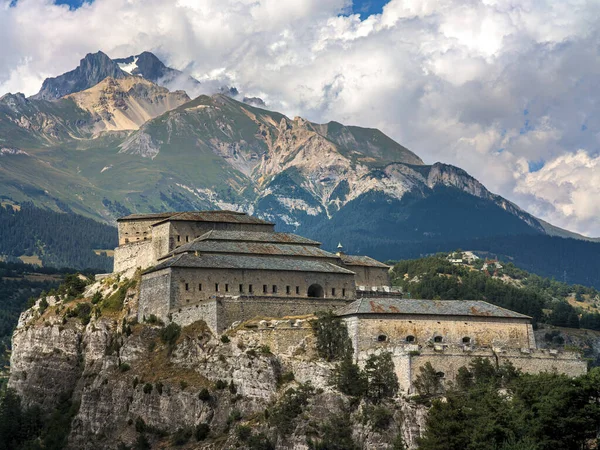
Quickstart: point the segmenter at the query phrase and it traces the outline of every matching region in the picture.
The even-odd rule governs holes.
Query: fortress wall
[[[467,351],[463,348],[458,347],[434,348],[426,348],[415,345],[405,345],[386,349],[392,353],[392,357],[401,388],[404,392],[415,394],[413,384],[417,376],[421,373],[420,369],[428,363],[438,372],[443,373],[443,383],[447,385],[455,381],[458,371],[462,367],[467,367],[474,358],[488,358],[493,365],[509,362],[525,373],[555,372],[574,377],[587,373],[587,364],[577,353],[569,352],[558,352],[552,353],[546,350],[509,349],[497,352],[490,348],[477,348]],[[370,354],[380,352],[378,348],[359,353],[358,358],[359,364],[363,364]]]
[[[115,248],[114,257],[114,272],[125,272],[125,276],[131,276],[138,267],[145,269],[156,264],[153,254],[152,241],[141,241],[139,242],[131,243]]]
[[[427,316],[417,315],[390,316],[389,314],[370,314],[366,316],[349,317],[344,320],[353,328],[355,350],[362,351],[372,348],[386,348],[404,344],[408,336],[414,336],[416,345],[432,342],[435,336],[442,336],[442,343],[455,345],[462,344],[463,337],[471,337],[471,345],[480,346],[518,348],[530,348],[532,331],[528,319],[514,319],[490,317]],[[378,341],[378,336],[386,336],[386,341]]]
[[[356,273],[356,285],[369,287],[374,286],[387,286],[391,285],[388,269],[375,267],[342,265],[343,267]]]
[[[310,285],[317,283],[324,287],[324,298],[347,299],[355,299],[355,288],[353,275],[349,274],[298,272],[255,270],[178,268],[173,268],[174,308],[188,306],[217,296],[232,295],[241,295],[253,297],[248,291],[251,284],[254,296],[263,296],[293,299],[299,297],[306,297]],[[286,286],[290,286],[290,294],[287,294]],[[267,293],[262,292],[265,284],[267,288]],[[273,286],[277,287],[277,292],[273,292]],[[216,288],[217,282],[219,286],[218,292]],[[300,289],[296,295],[296,287]],[[335,295],[331,294],[335,287]],[[240,283],[243,287],[240,293]]]
[[[219,311],[219,306],[217,300],[213,298],[194,304],[196,305],[171,310],[170,315],[172,321],[183,327],[184,326],[189,325],[199,320],[205,321],[209,328],[217,335],[223,328],[219,323],[220,316]]]
[[[157,222],[156,218],[151,220],[130,220],[117,222],[119,239],[119,245],[125,245],[125,244],[137,242],[145,240],[150,240],[152,235],[152,224]]]
[[[167,222],[157,225],[152,228],[152,245],[154,258],[157,259],[165,255],[170,251],[171,247],[175,248],[174,247],[173,240],[170,234],[171,224],[170,222]]]
[[[169,299],[171,298],[171,276],[170,269],[164,269],[159,271],[148,274],[142,276],[140,287],[140,296],[138,310],[138,321],[143,321],[144,317],[148,318],[152,314],[165,322],[168,322],[168,316],[170,309]]]
[[[291,319],[262,320],[255,322],[245,323],[247,325],[236,330],[236,335],[246,346],[253,347],[268,346],[271,351],[277,354],[303,356],[309,359],[317,356],[314,345],[315,341],[314,333],[310,324],[310,319],[291,318]]]

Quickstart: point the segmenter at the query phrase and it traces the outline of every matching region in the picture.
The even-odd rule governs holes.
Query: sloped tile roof
[[[297,256],[336,259],[337,255],[324,251],[317,246],[303,245],[295,245],[264,242],[228,241],[200,240],[182,246],[173,251],[170,255],[185,253],[199,252],[203,254],[221,253],[259,255],[288,256]]]
[[[376,267],[385,268],[389,269],[389,266],[367,256],[349,255],[345,254],[341,254],[340,257],[345,265],[353,266],[359,266]]]
[[[151,219],[159,220],[166,219],[178,213],[175,212],[166,212],[162,213],[138,214],[133,214],[118,218],[117,222],[123,221],[136,220],[153,220]]]
[[[203,222],[215,222],[230,223],[251,224],[274,225],[273,223],[265,221],[256,217],[250,216],[244,213],[232,211],[194,211],[192,212],[183,212],[174,214],[158,222],[153,225],[157,225],[169,221],[180,221]]]
[[[259,270],[288,271],[327,273],[333,273],[354,275],[354,272],[325,261],[287,258],[268,256],[257,256],[214,254],[205,254],[197,256],[187,253],[182,253],[162,262],[145,272],[148,273],[171,267],[230,269]]]
[[[235,241],[258,242],[262,242],[288,244],[312,245],[319,246],[320,242],[316,241],[297,235],[289,233],[271,232],[236,231],[225,230],[212,230],[197,238],[195,241],[204,240]]]
[[[483,301],[463,300],[432,300],[389,298],[362,298],[336,311],[336,315],[343,316],[377,314],[404,315],[470,316],[475,317],[490,317],[524,319],[530,319],[530,317]]]

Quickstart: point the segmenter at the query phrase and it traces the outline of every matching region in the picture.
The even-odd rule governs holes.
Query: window
[[[342,290],[342,296],[345,297],[346,297],[346,290],[344,287]]]
[[[437,343],[441,343],[443,340],[442,336],[435,336],[434,338],[434,342]]]
[[[333,288],[331,290],[331,295],[334,296],[336,295],[336,290],[337,289]]]
[[[215,283],[215,291],[218,292],[219,292],[219,283]]]
[[[309,297],[318,298],[323,298],[324,296],[324,292],[322,287],[318,284],[314,284],[310,286],[309,287],[307,293],[308,298]]]
[[[225,284],[225,291],[228,292],[229,292],[229,284]]]
[[[187,283],[185,283],[185,290],[188,291],[189,291],[189,284]]]
[[[378,336],[377,337],[377,341],[379,342],[383,342],[387,341],[387,336],[383,334],[382,334]]]
[[[267,285],[263,285],[263,293],[265,293],[265,295],[268,291],[268,287]]]
[[[180,242],[180,237],[178,234],[177,238],[177,242]]]
[[[272,293],[275,293],[273,294],[277,293],[277,287],[278,286],[274,285],[272,287]]]
[[[254,285],[250,284],[249,283],[248,292],[252,294],[253,292],[253,286]]]
[[[189,236],[186,235],[186,242],[189,242]]]
[[[411,343],[415,342],[415,337],[411,335],[410,335],[406,337],[406,341],[407,343]]]
[[[436,375],[438,378],[443,379],[445,376],[444,372],[440,372],[442,371],[438,372],[437,371]]]
[[[471,342],[471,338],[467,336],[462,338],[462,343],[465,344],[470,344]]]
[[[240,284],[239,287],[239,292],[241,293],[245,292],[243,290],[243,284]]]
[[[199,286],[198,290],[199,288],[199,291],[202,291],[202,283],[200,283]]]
[[[290,286],[286,286],[286,293],[288,296],[291,292],[291,288]]]
[[[300,293],[300,287],[298,286],[296,286],[295,291],[298,296]]]

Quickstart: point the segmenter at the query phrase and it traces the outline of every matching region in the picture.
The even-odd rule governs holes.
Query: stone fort
[[[388,351],[392,353],[398,377],[404,390],[409,392],[420,367],[430,361],[443,379],[453,380],[459,368],[477,356],[491,358],[498,363],[505,360],[526,372],[556,371],[575,376],[586,372],[586,363],[575,353],[537,350],[530,317],[480,301],[440,301],[404,299],[390,287],[389,266],[366,256],[347,255],[342,251],[333,254],[322,249],[319,242],[293,234],[276,232],[272,223],[242,213],[229,211],[198,211],[192,212],[129,215],[118,220],[119,246],[115,250],[115,271],[131,277],[138,268],[142,270],[138,319],[142,321],[153,316],[167,323],[174,322],[184,326],[203,319],[216,335],[235,324],[258,318],[276,318],[300,316],[333,309],[346,322],[354,347],[356,360],[361,363],[373,352]],[[290,326],[285,339],[296,336],[300,342],[307,328]]]

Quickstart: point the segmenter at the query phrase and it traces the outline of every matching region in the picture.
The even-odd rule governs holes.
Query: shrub
[[[236,432],[236,437],[241,441],[246,441],[251,437],[252,433],[252,431],[250,427],[245,425],[241,425],[237,427]]]
[[[130,370],[130,365],[127,363],[122,363],[119,365],[119,369],[121,372],[125,372]]]
[[[229,390],[231,394],[235,395],[237,392],[237,388],[233,382],[233,380],[232,379],[229,385]]]
[[[133,450],[150,450],[151,446],[147,438],[144,434],[140,434],[134,443]]]
[[[270,425],[276,428],[277,432],[282,436],[286,436],[294,430],[293,422],[303,411],[305,406],[308,405],[309,398],[314,394],[314,389],[310,383],[300,385],[297,389],[291,388],[286,391],[278,403],[272,409],[268,411],[268,420]]]
[[[242,416],[240,411],[236,409],[233,409],[230,413],[227,419],[227,425],[230,425],[240,420],[241,420]]]
[[[188,428],[180,428],[174,433],[172,438],[171,443],[176,446],[180,446],[186,444],[192,436],[192,430]]]
[[[348,334],[347,328],[340,318],[336,316],[330,311],[326,313],[317,313],[317,319],[312,321],[311,324],[317,340],[316,346],[319,356],[323,358],[327,361],[341,360],[353,354],[352,344]]]
[[[220,339],[222,343],[229,343],[230,341],[229,337],[225,335],[222,335]]]
[[[261,355],[262,354],[267,356],[272,354],[270,347],[267,345],[262,345],[260,348]]]
[[[275,446],[264,433],[258,433],[260,434],[250,436],[246,443],[249,450],[275,450]]]
[[[45,312],[49,305],[46,299],[46,297],[43,297],[39,303],[39,307],[38,307],[40,314],[43,314]]]
[[[215,384],[215,388],[218,390],[222,390],[226,388],[228,385],[226,382],[220,379],[218,380],[217,380]]]
[[[174,323],[170,323],[167,327],[163,328],[160,333],[160,337],[163,343],[167,344],[171,349],[175,345],[177,340],[179,337],[181,332],[181,328],[178,324]]]
[[[210,393],[207,388],[203,388],[199,393],[198,397],[199,397],[200,400],[206,402],[210,400],[211,398]]]
[[[92,297],[91,302],[93,305],[100,303],[103,299],[103,298],[102,294],[98,291],[97,292],[96,291]]]
[[[133,381],[133,387],[134,391],[135,389],[139,383],[139,380],[137,376],[136,376]]]
[[[151,393],[153,389],[153,385],[150,383],[146,383],[143,388],[144,395],[145,394],[151,394]]]
[[[135,422],[135,427],[136,431],[142,433],[146,431],[146,426],[145,422],[142,418],[138,416]]]
[[[367,381],[365,375],[356,364],[355,365],[350,357],[346,357],[337,366],[333,375],[333,383],[339,391],[347,395],[359,397],[364,395],[367,389]]]
[[[425,365],[419,368],[419,374],[415,377],[414,385],[416,392],[422,397],[426,399],[431,398],[440,394],[443,392],[443,386],[440,377],[429,361]]]
[[[388,409],[382,406],[377,406],[369,410],[370,421],[373,429],[378,431],[382,431],[388,428],[392,421],[393,417],[393,413]]]
[[[88,324],[90,320],[92,307],[91,304],[87,303],[78,303],[75,309],[75,314],[81,321],[82,325],[86,325]]]
[[[246,352],[246,353],[249,357],[254,358],[258,357],[257,356],[257,354],[256,350],[252,349],[251,349]]]
[[[158,391],[159,395],[162,395],[163,391],[163,386],[162,382],[157,382],[156,385],[157,393]]]
[[[353,450],[359,450],[360,447],[353,441],[351,423],[352,423],[348,414],[341,414],[332,417],[320,427],[320,432],[321,438],[316,441],[309,440],[309,448],[317,450],[332,450],[336,449]]]
[[[195,435],[197,441],[204,441],[208,436],[210,432],[210,428],[208,424],[204,423],[202,423],[196,426]]]
[[[188,386],[188,383],[186,381],[182,380],[180,382],[180,386],[181,390],[185,390]]]
[[[293,372],[292,371],[288,371],[283,373],[279,375],[277,382],[278,387],[282,386],[295,380],[295,376]]]

